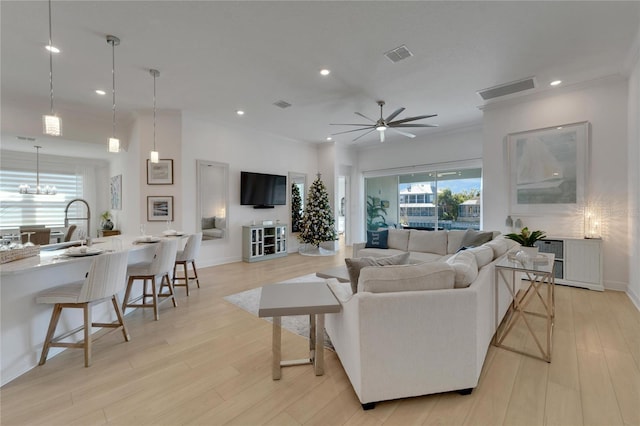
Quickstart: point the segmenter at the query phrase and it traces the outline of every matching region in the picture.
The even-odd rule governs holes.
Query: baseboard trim
[[[628,283],[624,282],[614,281],[608,281],[604,283],[604,286],[605,290],[609,290],[626,292],[628,288]]]
[[[626,293],[627,295],[638,310],[640,311],[640,296],[635,293],[632,289],[628,288],[627,287]]]

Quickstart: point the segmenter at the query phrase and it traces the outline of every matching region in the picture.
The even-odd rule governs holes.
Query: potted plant
[[[546,237],[544,231],[538,230],[532,232],[528,230],[528,227],[522,228],[520,233],[514,233],[506,234],[505,237],[512,240],[518,242],[522,246],[522,250],[526,252],[529,256],[533,257],[537,256],[538,248],[539,247],[535,246],[535,242],[542,239]]]
[[[111,220],[112,214],[108,211],[106,211],[101,214],[102,225],[102,229],[105,230],[112,230],[114,226],[113,222]]]

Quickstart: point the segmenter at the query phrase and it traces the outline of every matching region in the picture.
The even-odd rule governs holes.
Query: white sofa
[[[495,304],[494,265],[497,258],[505,254],[515,243],[501,237],[486,244],[492,251],[483,248],[485,259],[479,263],[490,262],[476,269],[477,274],[468,287],[404,291],[395,291],[392,278],[386,291],[380,291],[380,286],[385,287],[383,271],[404,271],[408,268],[420,268],[420,264],[401,266],[366,267],[361,270],[357,294],[352,294],[350,283],[341,283],[334,279],[328,280],[328,284],[343,306],[340,313],[326,315],[326,330],[359,399],[365,409],[371,408],[379,401],[450,391],[469,393],[477,386],[485,357],[497,324],[502,320],[511,300],[507,289],[502,286],[499,290],[497,323],[495,316]],[[431,264],[446,265],[453,270],[451,265],[442,260],[436,260]],[[477,250],[466,250],[470,253]]]
[[[366,248],[366,242],[353,243],[353,257],[384,257],[405,252],[410,252],[410,262],[413,263],[446,259],[459,250],[468,232],[467,230],[435,231],[395,229],[388,229],[388,249],[374,248]],[[500,233],[496,231],[487,231],[492,233],[492,238],[497,237]]]
[[[226,226],[226,219],[222,217],[206,217],[201,219],[201,227],[203,235],[203,240],[206,240],[224,237],[224,229]]]

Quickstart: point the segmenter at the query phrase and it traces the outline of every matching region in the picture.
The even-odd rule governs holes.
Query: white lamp
[[[46,47],[49,52],[50,78],[50,115],[43,115],[43,133],[52,136],[61,136],[62,132],[62,126],[61,119],[54,114],[54,107],[53,74],[53,62],[52,58],[54,51],[60,52],[59,50],[53,47],[52,40],[52,35],[51,0],[48,3],[49,11],[49,45]]]
[[[118,37],[111,35],[106,36],[107,43],[112,46],[112,112],[113,116],[112,121],[112,136],[113,137],[109,138],[108,147],[109,152],[114,153],[118,153],[120,150],[120,142],[118,138],[116,138],[116,101],[115,78],[115,46],[120,45],[120,40]]]
[[[156,148],[156,79],[160,74],[158,70],[154,69],[148,70],[153,77],[153,121],[153,149],[150,153],[150,163],[159,163],[159,154]]]

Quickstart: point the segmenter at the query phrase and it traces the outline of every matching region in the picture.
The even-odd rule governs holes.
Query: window
[[[481,178],[482,172],[479,160],[411,167],[411,172],[399,168],[394,175],[392,171],[384,171],[385,176],[375,176],[376,172],[365,172],[365,192],[367,203],[367,228],[384,226],[425,229],[429,230],[442,229],[480,229],[481,217]],[[393,200],[388,203],[382,200]]]
[[[64,211],[68,202],[75,198],[81,198],[83,193],[83,177],[74,173],[56,173],[40,172],[40,184],[55,185],[57,191],[57,195],[46,195],[18,194],[18,188],[20,184],[29,183],[31,187],[35,187],[36,175],[35,171],[9,170],[3,168],[0,172],[0,229],[15,229],[22,225],[43,225],[60,227],[64,226]],[[77,217],[86,213],[80,211],[76,212],[69,211],[69,216]]]

